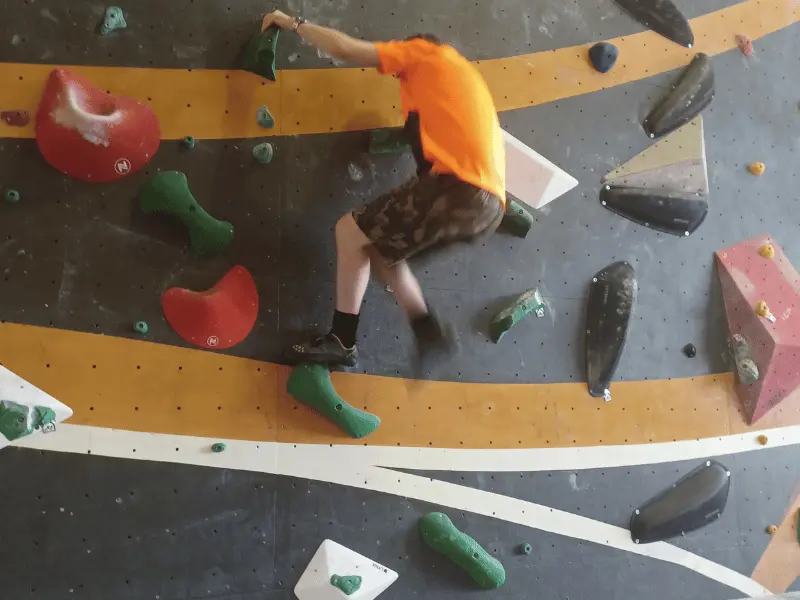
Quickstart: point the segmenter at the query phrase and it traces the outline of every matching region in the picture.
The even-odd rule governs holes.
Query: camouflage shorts
[[[425,174],[415,178],[398,188],[364,205],[352,213],[357,224],[370,240],[375,248],[391,265],[425,250],[457,241],[468,241],[482,235],[488,235],[496,229],[505,214],[503,204],[497,196],[450,175]]]

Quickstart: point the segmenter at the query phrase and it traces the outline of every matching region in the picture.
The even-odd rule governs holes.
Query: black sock
[[[359,320],[359,314],[353,314],[345,313],[335,310],[332,321],[331,334],[335,335],[342,343],[344,347],[349,348],[353,347],[356,342],[356,336]]]

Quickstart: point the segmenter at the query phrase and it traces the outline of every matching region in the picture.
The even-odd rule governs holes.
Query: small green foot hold
[[[54,411],[50,407],[24,405],[4,399],[0,404],[0,432],[7,440],[12,441],[28,435],[38,428],[54,423],[56,416]]]
[[[342,591],[345,595],[349,596],[351,595],[360,589],[362,582],[362,576],[346,576],[332,575],[330,579],[330,583]]]
[[[224,443],[220,442],[218,443],[214,443],[211,447],[211,451],[214,453],[219,453],[223,452],[227,449],[227,445]]]
[[[375,431],[380,424],[380,418],[375,415],[356,409],[344,401],[336,392],[331,382],[329,369],[323,365],[307,363],[302,363],[294,368],[288,380],[287,390],[294,398],[327,417],[349,435],[354,438],[363,438]]]
[[[105,11],[103,20],[100,27],[100,32],[102,35],[106,35],[116,30],[127,28],[127,24],[122,9],[116,6],[109,6]]]
[[[753,360],[750,348],[748,343],[742,335],[735,334],[731,337],[730,344],[739,379],[742,384],[749,385],[755,383],[759,378],[759,371],[757,366]]]
[[[252,153],[255,160],[261,164],[267,164],[272,161],[274,154],[273,146],[269,143],[261,143],[254,146]]]
[[[186,136],[182,139],[181,144],[182,146],[188,149],[193,149],[196,145],[196,139],[192,136]]]
[[[403,153],[410,150],[410,146],[406,138],[402,129],[396,128],[372,129],[369,134],[369,143],[368,152],[371,154],[382,154]]]
[[[491,556],[472,538],[468,535],[459,531],[444,513],[432,512],[420,519],[420,532],[426,545],[450,559],[467,572],[482,588],[489,589],[499,588],[504,584],[506,575],[503,565],[496,559]]]
[[[272,81],[276,81],[276,73],[275,62],[277,45],[280,29],[276,27],[270,27],[266,31],[255,34],[248,43],[244,52],[243,69],[256,74]]]
[[[138,321],[134,323],[134,329],[137,333],[142,334],[147,334],[149,329],[148,325],[146,321]]]
[[[274,119],[266,106],[261,106],[257,111],[256,118],[257,124],[264,128],[269,129],[274,128],[275,124]]]
[[[213,218],[199,205],[189,190],[187,179],[184,173],[176,171],[160,172],[142,186],[139,197],[140,205],[145,214],[160,212],[174,216],[188,229],[191,246],[199,254],[203,256],[218,254],[230,244],[233,238],[233,227],[230,223]]]
[[[533,222],[533,217],[529,212],[518,203],[508,198],[506,212],[501,222],[501,226],[514,235],[518,237],[525,238],[532,226]]]
[[[6,202],[11,203],[15,203],[19,202],[21,197],[19,192],[13,189],[9,189],[5,191],[4,197]]]
[[[533,288],[515,298],[492,319],[490,326],[490,335],[495,343],[499,342],[503,335],[525,316],[531,312],[535,312],[537,317],[544,317],[544,308],[545,306],[541,294],[537,288]]]
[[[530,555],[532,552],[532,548],[531,544],[527,543],[522,543],[518,548],[518,553],[524,555]]]

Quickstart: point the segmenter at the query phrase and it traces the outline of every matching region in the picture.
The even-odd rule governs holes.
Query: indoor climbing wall
[[[505,574],[501,590],[483,593],[507,598],[707,598],[721,600],[797,590],[798,394],[781,390],[788,397],[751,425],[738,395],[743,374],[729,352],[730,337],[714,253],[767,234],[800,267],[796,162],[800,136],[800,82],[795,78],[800,10],[793,0],[674,1],[689,22],[695,41],[689,50],[638,23],[624,8],[629,2],[474,1],[474,6],[448,0],[362,3],[334,0],[315,7],[292,0],[280,8],[366,39],[399,39],[418,32],[434,32],[475,62],[491,87],[505,131],[552,164],[560,186],[551,203],[524,207],[533,217],[525,238],[508,225],[476,247],[458,247],[413,261],[430,303],[454,318],[463,342],[462,354],[434,376],[435,381],[410,381],[412,336],[390,292],[372,283],[362,310],[359,367],[291,384],[291,369],[282,363],[282,348],[306,330],[328,328],[335,292],[334,222],[344,213],[406,181],[415,172],[411,154],[368,152],[370,130],[401,125],[397,84],[373,72],[343,64],[284,31],[277,41],[275,82],[241,69],[246,46],[267,7],[253,0],[145,0],[119,5],[0,0],[0,365],[25,381],[23,406],[0,404],[0,431],[18,447],[0,450],[7,550],[0,596],[52,600],[70,598],[292,598],[294,588],[323,541],[330,539],[386,569],[376,583],[367,572],[351,599],[424,597],[448,600],[499,583],[498,560]],[[627,528],[635,511],[697,467],[718,460],[730,478],[727,502],[704,526],[655,544],[636,544]],[[629,319],[621,355],[592,354],[603,368],[615,366],[591,398],[587,386],[587,299],[613,263],[628,263]],[[641,125],[698,51],[709,55],[714,99],[683,128],[652,140]],[[420,536],[420,519],[440,511],[482,547],[473,579],[443,554],[433,535]],[[136,151],[105,130],[84,129],[64,98],[89,85],[95,112],[122,95]],[[491,320],[514,298],[538,288],[543,305],[528,304],[501,340]],[[92,138],[97,159],[46,136],[69,117],[85,141]],[[606,74],[596,72],[587,58],[592,43],[610,40],[620,51],[616,64]],[[236,317],[231,322],[214,322],[194,292],[212,289]],[[666,202],[679,236],[650,221],[652,200]],[[18,380],[0,372],[0,402],[16,402]],[[752,54],[737,47],[737,34],[752,39]],[[781,318],[794,298],[780,298]]]

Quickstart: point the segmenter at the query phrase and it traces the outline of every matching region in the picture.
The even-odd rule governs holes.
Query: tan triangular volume
[[[671,134],[663,138],[608,174],[604,179],[602,183],[618,185],[618,180],[648,171],[656,171],[665,167],[688,162],[694,167],[697,174],[692,176],[692,181],[699,179],[704,180],[703,189],[707,189],[706,160],[702,116],[699,116]],[[669,176],[674,170],[664,174]],[[653,177],[648,177],[651,182]],[[669,177],[664,177],[667,182]],[[671,189],[682,189],[679,187]],[[701,165],[698,170],[697,165]]]
[[[648,170],[617,178],[610,182],[615,187],[629,187],[644,188],[654,190],[667,190],[706,195],[708,194],[708,182],[705,162],[698,159],[691,159],[670,165]]]

